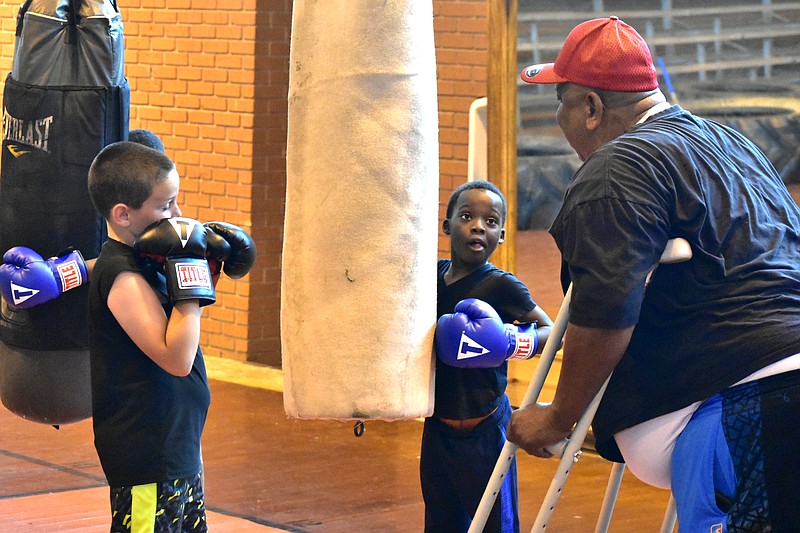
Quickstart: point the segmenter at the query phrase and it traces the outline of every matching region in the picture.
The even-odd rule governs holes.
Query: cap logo
[[[543,69],[544,68],[538,67],[528,67],[525,71],[525,76],[529,78],[532,78],[539,74]]]

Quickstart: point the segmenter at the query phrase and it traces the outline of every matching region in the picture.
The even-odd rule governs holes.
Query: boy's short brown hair
[[[123,203],[134,209],[139,209],[152,193],[154,185],[165,179],[176,168],[172,160],[163,153],[138,143],[126,141],[121,141],[109,145],[102,149],[91,164],[88,175],[88,188],[91,199],[96,209],[104,218],[108,218],[113,206],[119,203]]]

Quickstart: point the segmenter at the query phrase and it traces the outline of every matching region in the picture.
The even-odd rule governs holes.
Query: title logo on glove
[[[180,217],[173,217],[168,219],[167,219],[172,226],[179,238],[183,247],[185,247],[196,226],[199,226],[198,222],[192,219]]]
[[[534,337],[534,335],[529,334],[517,333],[516,344],[513,354],[508,357],[511,359],[526,360],[532,356],[536,349],[538,337]]]
[[[212,289],[212,284],[209,269],[207,265],[201,265],[195,262],[184,263],[182,262],[176,262],[174,266],[176,270],[178,287],[180,289],[190,289],[201,288]]]
[[[62,293],[80,286],[83,284],[83,280],[78,262],[73,260],[60,264],[57,269],[62,285]]]
[[[14,305],[19,305],[24,302],[33,297],[41,291],[33,288],[24,287],[13,282],[10,282],[10,286],[12,293],[13,301]]]
[[[467,359],[484,355],[490,351],[466,335],[462,330],[460,343],[457,358],[459,360]]]

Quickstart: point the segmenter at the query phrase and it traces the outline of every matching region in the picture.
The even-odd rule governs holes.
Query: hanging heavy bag
[[[123,75],[123,38],[121,17],[115,3],[108,0],[36,0],[34,7],[29,0],[19,7],[14,64],[5,82],[2,155],[0,173],[0,254],[17,245],[31,248],[46,258],[59,255],[68,245],[80,251],[86,259],[96,257],[105,238],[105,223],[94,209],[87,191],[87,173],[92,160],[104,146],[127,137],[129,118],[129,86]],[[4,300],[0,317],[0,399],[9,410],[26,419],[55,425],[77,421],[92,416],[89,368],[87,287],[83,285],[63,293],[57,298],[36,307],[21,309]]]
[[[436,278],[439,152],[436,73],[432,3],[413,0],[379,3],[367,0],[327,3],[297,0],[293,4],[288,111],[286,205],[281,287],[281,342],[284,377],[284,407],[289,417],[315,419],[393,420],[429,416],[433,411],[433,340],[436,321]]]

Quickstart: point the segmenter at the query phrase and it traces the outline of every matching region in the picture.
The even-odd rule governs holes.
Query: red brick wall
[[[488,55],[488,4],[486,0],[435,0],[434,5],[434,22],[439,100],[440,170],[440,222],[444,215],[444,209],[452,191],[467,179],[469,108],[474,99],[486,96],[486,86]],[[449,257],[449,241],[440,231],[439,246],[440,257]]]
[[[201,342],[206,355],[280,365],[280,272],[285,186],[286,114],[292,1],[282,0],[118,0],[124,23],[126,75],[131,86],[131,128],[144,127],[159,134],[182,177],[180,202],[184,215],[202,220],[222,220],[242,226],[253,235],[258,247],[258,261],[250,275],[236,282],[223,278],[218,285],[218,304],[206,308]],[[467,178],[468,109],[473,99],[485,96],[487,52],[487,0],[434,0],[434,20],[439,92],[441,201],[440,218],[451,191]],[[20,0],[0,0],[0,69],[4,77],[10,70],[13,55],[15,20]],[[439,243],[440,255],[447,255],[450,245],[441,237]]]
[[[280,226],[283,216],[285,169],[285,98],[288,81],[288,54],[291,19],[290,0],[229,0],[222,3],[212,0],[131,0],[119,2],[126,34],[126,74],[131,85],[131,127],[145,127],[159,134],[182,174],[182,201],[184,215],[204,220],[222,220],[242,226],[256,239],[259,260],[249,276],[236,282],[223,278],[218,287],[219,303],[206,309],[201,342],[206,355],[278,364],[280,349],[279,325],[280,285]]]

